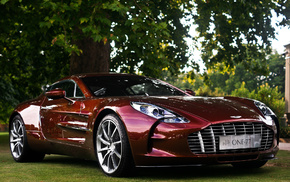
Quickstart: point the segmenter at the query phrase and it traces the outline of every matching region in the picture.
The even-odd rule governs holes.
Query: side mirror
[[[190,95],[195,96],[195,92],[190,89],[185,89],[185,92]]]
[[[45,94],[48,98],[53,99],[65,98],[65,91],[61,89],[52,89],[54,90],[47,91]]]
[[[46,92],[45,91],[51,86],[47,84],[48,85],[44,85],[41,87],[42,91]]]

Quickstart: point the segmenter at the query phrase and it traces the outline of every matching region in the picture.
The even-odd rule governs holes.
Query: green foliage
[[[79,0],[46,0],[40,1],[0,0],[0,31],[0,92],[4,94],[0,95],[0,120],[7,120],[11,108],[21,101],[34,97],[41,92],[40,86],[49,83],[69,73],[69,61],[71,56],[85,54],[76,45],[76,41],[90,38],[97,42],[114,43],[110,71],[117,71],[131,73],[137,73],[160,78],[164,69],[176,76],[180,69],[187,65],[189,55],[187,46],[184,38],[189,38],[188,33],[190,23],[194,20],[194,24],[198,25],[197,29],[202,45],[203,58],[209,68],[219,62],[227,68],[233,68],[235,64],[240,62],[250,70],[262,73],[266,71],[264,55],[269,51],[270,39],[274,37],[274,30],[270,21],[271,15],[270,11],[273,10],[287,18],[289,14],[286,9],[290,4],[283,1],[275,1],[213,0],[209,1],[197,0],[193,1],[187,0],[172,1],[156,0],[101,0],[97,1]],[[225,92],[230,92],[231,88],[224,91],[224,82],[218,86]],[[184,80],[188,87],[192,82]],[[220,89],[215,91],[220,94]],[[282,24],[288,23],[283,20]],[[228,79],[222,76],[219,78]],[[217,87],[213,85],[211,89]]]
[[[180,68],[187,64],[188,58],[186,55],[188,49],[184,39],[187,35],[189,27],[181,24],[181,20],[185,15],[185,9],[191,9],[190,1],[181,0],[183,1],[128,1],[127,4],[131,6],[131,7],[127,13],[127,18],[119,20],[117,18],[114,22],[114,26],[112,34],[116,35],[115,46],[116,56],[112,59],[111,70],[114,71],[120,69],[121,72],[134,73],[136,72],[149,76],[160,78],[163,69],[167,69],[171,73],[176,74]]]
[[[225,67],[225,64],[216,64],[214,68],[208,70],[207,74],[203,75],[195,74],[195,78],[193,80],[188,74],[180,75],[177,79],[168,75],[164,78],[171,83],[176,86],[184,89],[187,88],[191,89],[195,91],[197,96],[224,96],[229,95],[254,99],[258,100],[264,103],[270,107],[275,113],[279,119],[284,116],[284,110],[285,106],[284,95],[280,88],[284,88],[284,80],[281,80],[285,77],[284,72],[284,66],[285,62],[283,58],[276,53],[275,53],[268,56],[266,67],[269,67],[269,75],[254,74],[245,69],[242,64],[235,65],[235,69],[228,68],[227,70],[220,67]]]
[[[66,1],[45,0],[41,1],[13,1],[1,0],[0,5],[0,24],[6,26],[0,26],[0,93],[0,116],[0,120],[7,121],[12,110],[18,103],[41,94],[41,86],[54,81],[69,74],[69,63],[70,57],[74,51],[79,55],[83,53],[75,44],[76,40],[81,40],[85,37],[89,37],[96,41],[106,43],[115,42],[114,50],[116,54],[112,60],[111,71],[119,70],[123,72],[134,73],[136,67],[140,67],[138,72],[148,75],[159,77],[162,69],[167,67],[170,72],[175,73],[187,63],[187,45],[183,39],[188,31],[188,26],[181,25],[181,18],[185,16],[185,9],[189,9],[191,6],[188,0],[168,2],[164,1],[130,1],[122,0],[82,1],[78,0]]]
[[[265,55],[270,53],[271,49],[271,41],[275,36],[274,29],[271,24],[272,13],[275,12],[279,15],[281,14],[286,16],[285,19],[289,19],[289,14],[286,10],[289,5],[286,1],[281,0],[277,1],[270,0],[258,1],[230,0],[210,0],[208,1],[200,0],[195,1],[196,15],[194,15],[195,22],[198,26],[197,30],[199,33],[198,37],[202,44],[201,50],[203,54],[202,58],[205,62],[208,68],[213,66],[218,63],[224,62],[226,66],[233,67],[239,63],[243,64],[246,69],[265,74],[266,69],[265,64],[266,62]]]
[[[196,92],[196,95],[199,96],[212,96],[212,92],[208,86],[207,85],[203,85],[205,86],[199,88]]]
[[[245,87],[245,83],[244,81],[241,85],[241,87],[232,91],[231,95],[241,97],[247,98],[251,96],[249,95],[252,95],[248,89],[246,88]]]
[[[267,67],[267,74],[262,74],[250,72],[250,70],[246,69],[242,63],[235,65],[234,69],[228,68],[223,64],[219,63],[215,65],[212,69],[208,69],[207,73],[203,76],[205,80],[205,83],[209,86],[212,91],[217,87],[222,88],[225,93],[229,95],[236,89],[240,88],[240,86],[244,83],[246,88],[247,88],[251,91],[264,84],[268,83],[272,89],[278,86],[278,90],[283,94],[285,90],[285,72],[284,68],[285,64],[285,59],[276,52],[275,53],[268,55],[266,60],[265,67]],[[259,61],[255,62],[263,63]]]
[[[279,119],[284,116],[285,110],[285,102],[282,94],[279,92],[278,88],[279,87],[271,88],[268,83],[259,87],[251,92],[246,88],[245,87],[245,83],[243,83],[240,88],[237,89],[232,92],[231,95],[234,96],[249,98],[253,99],[258,100],[264,103],[271,108],[278,118]]]
[[[262,85],[254,90],[250,91],[250,90],[246,88],[246,84],[243,81],[239,88],[237,88],[230,93],[232,94],[228,94],[223,90],[225,89],[218,87],[213,88],[215,89],[211,89],[208,85],[204,84],[204,85],[195,90],[197,96],[224,96],[228,95],[253,99],[258,100],[264,103],[272,109],[279,119],[284,116],[285,108],[285,102],[283,96],[281,92],[279,92],[278,87],[272,88],[271,88],[269,84]],[[172,85],[178,85],[175,81],[175,84]]]
[[[280,137],[283,138],[290,138],[290,127],[281,127],[280,130]]]
[[[64,52],[64,48],[57,46],[51,46],[51,39],[53,32],[45,30],[39,27],[39,21],[43,18],[42,13],[39,9],[32,7],[36,4],[16,1],[7,1],[5,6],[0,4],[0,24],[6,26],[0,26],[0,73],[1,77],[0,82],[0,121],[8,121],[10,113],[17,104],[25,100],[33,98],[41,93],[41,86],[51,82],[68,73],[68,54]]]
[[[280,55],[276,52],[273,54],[269,55],[269,58],[267,59],[267,63],[269,66],[269,74],[267,77],[261,78],[263,83],[268,83],[272,88],[277,86],[279,91],[282,93],[286,92],[285,91],[285,60],[284,56]]]
[[[185,9],[190,9],[192,6],[188,0],[165,2],[167,1],[142,1],[136,0],[132,1],[122,0],[81,1],[77,0],[73,1],[60,1],[46,0],[42,2],[35,3],[43,12],[43,18],[38,21],[40,28],[55,32],[51,40],[53,45],[57,45],[63,47],[65,51],[69,53],[75,52],[79,55],[83,53],[75,44],[76,40],[81,40],[85,37],[90,37],[96,42],[104,42],[105,44],[114,42],[114,46],[112,50],[114,53],[112,60],[110,71],[114,71],[118,70],[122,72],[135,73],[137,67],[139,73],[156,77],[160,77],[161,69],[168,68],[170,72],[176,73],[187,63],[188,59],[185,55],[187,52],[187,46],[183,38],[187,36],[188,26],[181,24],[181,20],[185,15]]]
[[[198,96],[202,96],[206,97],[211,96],[224,96],[226,95],[222,88],[218,87],[216,87],[212,90],[208,85],[204,84],[204,85],[195,90],[196,95]]]

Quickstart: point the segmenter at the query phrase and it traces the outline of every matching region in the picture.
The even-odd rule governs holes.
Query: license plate
[[[219,136],[219,146],[220,150],[238,149],[253,148],[259,148],[261,145],[261,135],[257,134],[253,134],[255,135],[233,135],[223,136]]]

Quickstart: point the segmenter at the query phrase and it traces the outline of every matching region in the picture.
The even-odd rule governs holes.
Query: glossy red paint
[[[66,93],[65,92],[64,90],[59,89],[56,89],[48,91],[45,93],[45,96],[47,96],[47,98],[52,99],[64,98]]]
[[[67,98],[64,90],[58,89],[51,90],[42,94],[37,98],[18,105],[12,114],[11,121],[17,115],[21,116],[26,128],[28,142],[30,147],[34,150],[47,153],[65,154],[89,159],[96,160],[96,131],[99,124],[104,117],[109,114],[114,114],[119,117],[126,130],[135,166],[189,165],[202,164],[227,163],[232,163],[244,161],[253,161],[273,158],[278,150],[277,133],[274,133],[273,145],[267,151],[261,151],[220,154],[196,154],[191,151],[188,145],[188,136],[192,133],[197,132],[211,125],[222,123],[243,123],[250,122],[263,124],[263,116],[252,100],[241,98],[232,97],[208,98],[191,96],[185,93],[185,96],[128,96],[96,97],[85,84],[81,79],[87,77],[114,76],[123,77],[123,74],[89,74],[85,75],[76,75],[62,79],[58,83],[68,80],[76,84],[82,92],[83,96]],[[175,113],[189,120],[189,123],[166,123],[137,111],[131,106],[131,102],[142,102],[157,105]],[[271,130],[275,130],[270,126],[265,126]]]

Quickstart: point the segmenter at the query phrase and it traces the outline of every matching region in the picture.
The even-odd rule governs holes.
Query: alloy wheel
[[[106,119],[101,122],[98,129],[97,134],[97,140],[96,144],[98,159],[101,167],[104,171],[106,173],[110,174],[115,172],[119,167],[121,162],[122,156],[122,141],[120,133],[120,129],[118,125],[114,120],[110,119]]]
[[[10,144],[11,152],[14,158],[18,158],[22,155],[23,151],[24,141],[24,127],[22,123],[19,119],[15,119],[12,124],[10,132]]]

